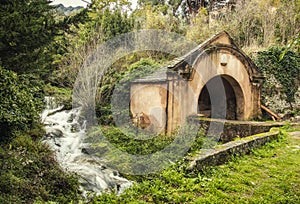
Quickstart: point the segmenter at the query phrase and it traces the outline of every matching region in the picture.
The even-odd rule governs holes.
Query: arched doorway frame
[[[197,103],[199,103],[200,98],[201,94],[204,90],[206,86],[209,82],[213,80],[217,77],[220,77],[220,79],[223,79],[227,81],[230,85],[234,93],[235,101],[235,111],[236,117],[235,119],[239,120],[243,120],[245,116],[244,117],[245,98],[244,94],[240,85],[237,81],[237,80],[232,77],[232,76],[225,74],[219,74],[221,75],[216,75],[212,77],[208,80],[206,82],[203,86],[198,94],[197,99],[198,97]],[[208,88],[208,93],[210,97],[210,91]],[[224,90],[225,92],[225,88],[224,86]],[[227,101],[227,98],[226,99]],[[198,104],[197,105],[198,107]]]

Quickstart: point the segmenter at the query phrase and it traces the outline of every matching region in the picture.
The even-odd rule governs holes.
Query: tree
[[[206,8],[201,8],[196,16],[191,19],[191,23],[188,28],[186,32],[186,36],[188,39],[198,43],[202,42],[214,34],[216,31],[212,29],[210,29],[208,21],[209,21],[209,14]]]
[[[93,1],[88,11],[89,21],[80,24],[78,28],[73,28],[72,30],[75,35],[71,34],[72,35],[67,34],[66,37],[69,41],[67,49],[67,52],[62,55],[63,60],[59,63],[59,67],[53,73],[50,77],[50,82],[54,85],[71,88],[77,76],[78,71],[87,57],[95,51],[99,45],[100,45],[105,41],[110,39],[120,34],[132,31],[134,24],[133,18],[125,13],[122,7],[127,6],[126,0],[122,1],[112,0],[107,0],[105,1]],[[118,5],[112,9],[109,7],[113,4]]]
[[[155,6],[161,4],[159,5],[163,5],[167,3],[167,0],[138,0],[138,4],[141,6],[147,4],[152,5],[150,6]]]
[[[172,15],[173,16],[180,17],[184,19],[187,19],[189,14],[187,13],[189,12],[188,10],[187,1],[185,0],[138,0],[138,5],[142,8],[149,5],[153,7],[157,7],[156,6],[160,7],[164,6],[166,11],[168,10]]]
[[[51,1],[47,0],[2,0],[0,4],[0,49],[2,65],[5,69],[10,69],[20,74],[29,73],[34,73],[45,78],[51,70],[54,50],[50,47],[54,44],[56,37],[63,34],[63,30],[67,30],[73,22],[80,20],[80,15],[76,15],[72,17],[63,19],[59,21],[55,19],[55,6],[50,5]]]
[[[284,57],[288,51],[288,50],[293,49],[291,50],[295,49],[295,50],[299,55],[300,53],[300,32],[294,36],[290,41],[285,50],[281,53],[280,57],[280,61],[283,60]]]

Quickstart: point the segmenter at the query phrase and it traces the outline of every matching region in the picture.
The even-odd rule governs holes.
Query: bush
[[[141,59],[141,60],[132,64],[127,68],[118,72],[116,68],[112,68],[111,71],[113,73],[106,73],[104,77],[104,81],[100,85],[100,95],[101,100],[97,101],[96,106],[96,113],[99,123],[104,125],[108,125],[113,123],[113,119],[111,111],[111,105],[113,104],[112,97],[114,93],[118,100],[122,98],[122,100],[117,101],[118,105],[117,107],[117,111],[122,110],[119,114],[126,118],[129,114],[130,89],[130,82],[141,77],[152,74],[159,68],[159,64],[155,63],[152,59]]]
[[[40,117],[40,113],[44,107],[44,101],[43,83],[35,77],[30,75],[24,75],[18,76],[15,72],[6,70],[0,67],[0,96],[1,100],[0,107],[0,141],[6,140],[13,135],[13,132],[20,130],[26,130],[30,129],[33,125],[39,121]]]
[[[49,84],[48,83],[45,87],[45,92],[47,96],[50,96],[55,98],[55,104],[59,106],[63,105],[65,110],[69,110],[72,109],[72,92],[70,89],[66,88],[64,88],[53,86]]]
[[[263,91],[263,96],[266,95],[273,94],[281,91],[277,89],[282,89],[282,91],[285,95],[285,100],[290,106],[292,109],[292,104],[295,100],[295,95],[298,90],[299,86],[300,78],[300,56],[296,53],[292,51],[287,51],[283,58],[280,60],[280,55],[285,51],[285,47],[272,47],[267,50],[258,53],[257,57],[255,61],[260,71],[262,71],[266,76],[268,82],[264,84]],[[273,75],[275,78],[275,82],[269,82]],[[280,83],[278,87],[278,82]]]
[[[32,139],[32,135],[37,133],[31,132],[27,134],[26,133],[20,134],[11,140],[10,144],[0,146],[0,203],[44,203],[48,201],[54,201],[58,203],[69,203],[72,201],[76,202],[79,198],[79,187],[78,178],[74,175],[65,174],[64,172],[55,160],[54,155],[46,146]],[[43,134],[41,131],[39,137]]]

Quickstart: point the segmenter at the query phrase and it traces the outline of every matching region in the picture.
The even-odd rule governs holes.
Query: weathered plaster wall
[[[208,81],[217,76],[222,76],[228,81],[234,90],[237,102],[237,120],[248,120],[257,117],[259,113],[256,110],[260,107],[259,98],[259,91],[250,81],[249,75],[243,63],[234,55],[227,51],[218,51],[200,57],[194,64],[194,71],[191,82],[180,79],[169,82],[171,88],[172,86],[172,92],[177,93],[177,98],[180,103],[174,104],[172,108],[176,113],[173,114],[173,122],[170,116],[168,122],[173,124],[168,128],[174,127],[174,123],[181,124],[183,123],[185,118],[190,115],[194,115],[198,113],[198,100],[202,89]],[[216,100],[218,100],[220,106],[225,104],[226,100],[224,98],[216,96]],[[227,63],[225,66],[221,65],[221,59],[225,54]],[[213,95],[215,90],[211,90]],[[173,102],[169,100],[169,104]],[[176,76],[172,77],[176,79]],[[178,118],[180,115],[181,119]]]
[[[238,106],[240,109],[238,119],[242,120],[246,120],[250,118],[253,109],[252,100],[252,94],[251,85],[250,81],[249,76],[242,62],[230,53],[228,52],[221,51],[219,52],[215,52],[205,56],[200,59],[194,63],[195,70],[194,77],[192,81],[190,81],[190,86],[193,88],[195,100],[198,100],[201,91],[206,83],[211,79],[216,76],[229,76],[233,81],[229,81],[235,91],[236,97],[239,101],[237,101]],[[221,58],[225,53],[227,60],[227,65],[222,67],[221,62]],[[197,109],[194,109],[190,114],[197,114]]]
[[[167,97],[167,84],[162,82],[163,83],[154,83],[150,84],[138,83],[133,83],[131,86],[131,100],[130,109],[133,116],[142,112],[148,116],[152,125],[146,128],[150,131],[159,133],[165,130],[166,124],[166,119]]]

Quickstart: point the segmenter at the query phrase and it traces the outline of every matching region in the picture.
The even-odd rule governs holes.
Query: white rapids
[[[84,153],[83,150],[88,144],[84,144],[84,139],[86,136],[86,129],[84,121],[80,122],[80,108],[69,110],[62,110],[64,107],[57,107],[50,96],[46,98],[47,108],[42,114],[42,120],[45,125],[47,135],[42,139],[54,152],[55,150],[57,160],[62,167],[66,171],[75,173],[79,176],[79,180],[84,197],[88,196],[90,194],[100,195],[104,192],[114,192],[118,194],[122,193],[127,188],[133,184],[126,179],[119,176],[117,171],[109,168],[100,162],[100,159]]]

